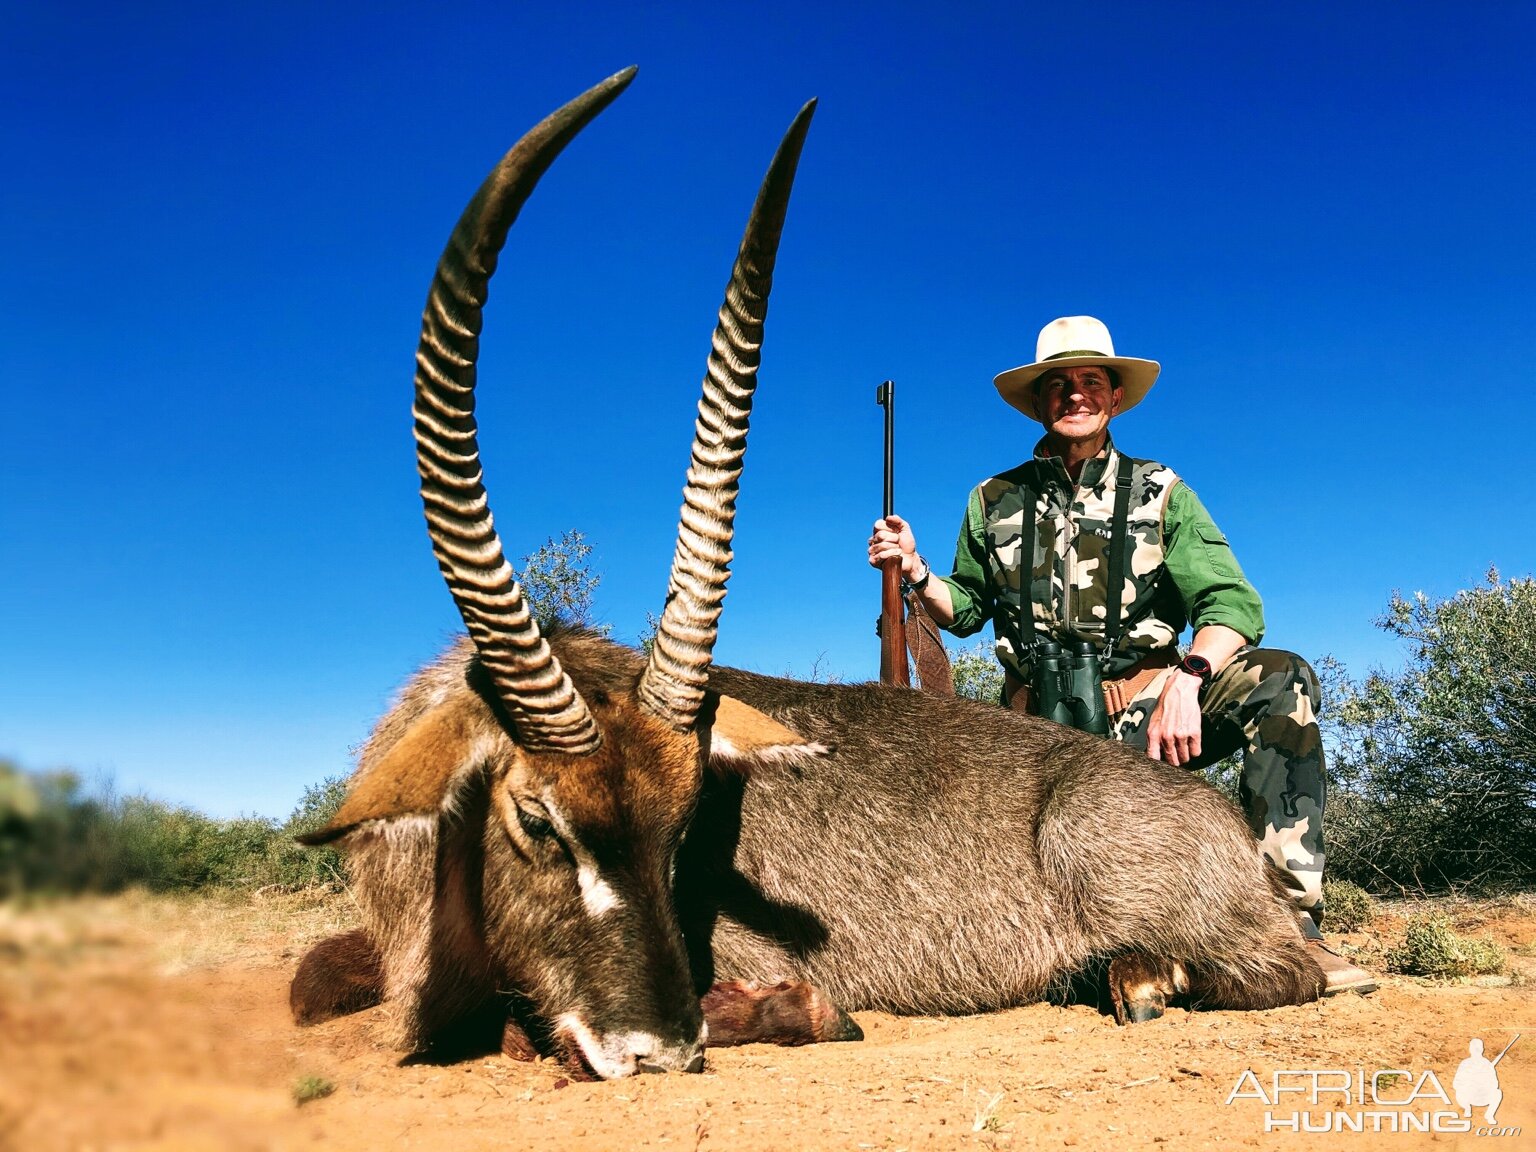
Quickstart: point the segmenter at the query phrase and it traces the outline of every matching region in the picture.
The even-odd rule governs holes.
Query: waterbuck
[[[1213,1007],[1270,1007],[1316,999],[1324,980],[1238,811],[1202,781],[1118,745],[990,706],[883,686],[801,683],[710,665],[729,564],[734,508],[777,244],[812,104],[800,111],[773,159],[750,217],[714,333],[664,612],[649,656],[582,631],[540,632],[505,559],[482,486],[473,405],[481,311],[508,227],[554,156],[631,81],[631,69],[593,88],[533,128],[495,168],[455,226],[431,287],[417,359],[415,425],[424,505],[434,550],[469,633],[410,681],[365,745],[345,803],[316,841],[343,841],[366,928],[321,942],[301,963],[290,994],[295,1017],[305,1024],[387,1000],[399,1048],[421,1051],[469,1020],[494,1014],[509,1053],[558,1052],[576,1072],[610,1079],[643,1070],[701,1069],[705,1045],[762,1039],[791,1043],[859,1037],[847,1008],[926,1014],[985,1011],[1037,1000],[1096,962],[1107,966],[1113,1008],[1122,1023],[1156,1016],[1172,996]]]

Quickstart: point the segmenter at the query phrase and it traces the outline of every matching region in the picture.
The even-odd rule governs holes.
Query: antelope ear
[[[482,704],[469,693],[457,694],[422,714],[386,753],[353,781],[345,800],[325,828],[296,837],[301,844],[320,845],[339,839],[364,823],[435,814],[446,806],[465,777],[483,764],[488,750]]]
[[[831,751],[826,745],[808,740],[763,712],[728,695],[708,692],[700,714],[699,729],[700,739],[709,767],[718,773],[748,775],[753,767],[770,763],[805,764]]]

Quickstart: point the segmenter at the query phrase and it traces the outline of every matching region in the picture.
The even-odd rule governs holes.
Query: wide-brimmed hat
[[[1143,399],[1160,373],[1160,363],[1149,360],[1116,356],[1108,329],[1100,320],[1085,315],[1055,319],[1039,332],[1035,362],[996,375],[994,384],[1006,402],[1038,421],[1034,382],[1047,371],[1063,367],[1096,365],[1114,369],[1124,390],[1119,412],[1127,411]]]

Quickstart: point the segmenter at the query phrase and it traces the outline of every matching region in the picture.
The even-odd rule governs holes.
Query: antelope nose
[[[705,1058],[703,1048],[699,1047],[685,1061],[680,1059],[676,1064],[669,1065],[657,1062],[653,1059],[637,1059],[636,1064],[636,1071],[641,1074],[652,1074],[679,1071],[690,1073],[700,1073],[704,1070]]]

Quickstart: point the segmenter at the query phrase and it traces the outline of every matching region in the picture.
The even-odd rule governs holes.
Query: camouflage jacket
[[[993,619],[998,659],[1027,681],[1030,628],[1060,640],[1087,639],[1102,648],[1107,610],[1108,561],[1119,455],[1109,441],[1098,457],[1085,462],[1078,485],[1072,483],[1060,458],[1043,456],[1043,439],[1031,461],[984,481],[971,493],[957,546],[953,574],[947,578],[956,614],[949,631],[965,637]],[[1131,492],[1127,522],[1129,570],[1121,599],[1121,634],[1106,672],[1114,677],[1154,651],[1175,647],[1186,624],[1225,624],[1256,644],[1264,628],[1261,599],[1243,575],[1227,541],[1193,491],[1164,465],[1132,457]],[[1027,492],[1037,491],[1033,558],[1027,613],[1021,609],[1023,582],[1019,555],[1029,530],[1022,518]]]

